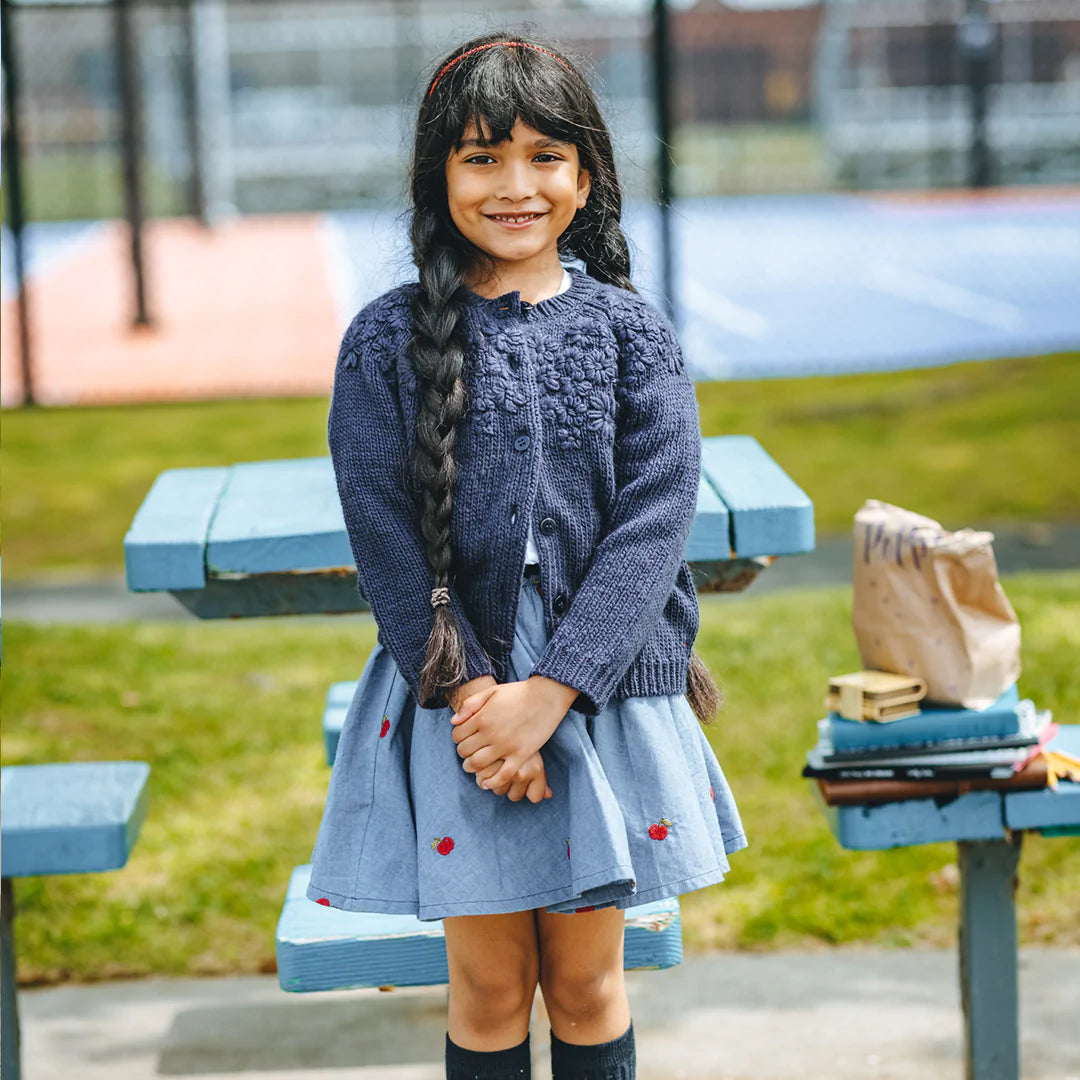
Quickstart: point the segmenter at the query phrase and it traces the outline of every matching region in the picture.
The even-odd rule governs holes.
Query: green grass
[[[678,196],[699,197],[787,192],[802,193],[836,188],[835,180],[830,173],[827,151],[820,131],[810,124],[793,122],[762,124],[681,124],[676,127],[673,138],[672,153],[675,164],[674,182]]]
[[[818,532],[849,532],[854,513],[866,497],[880,498],[941,520],[946,527],[991,527],[999,521],[1055,520],[1080,514],[1080,470],[1058,467],[1063,462],[1080,459],[1080,427],[1073,404],[1080,399],[1080,353],[1043,358],[981,362],[910,371],[828,377],[701,383],[698,388],[703,434],[753,434],[813,500]],[[240,461],[325,455],[326,398],[246,400],[120,407],[38,408],[6,411],[3,418],[4,578],[13,581],[51,572],[98,574],[122,570],[122,537],[156,476],[166,468],[229,464]]]
[[[309,860],[329,781],[319,732],[323,699],[330,681],[357,676],[376,635],[370,617],[45,627],[4,623],[4,762],[137,759],[151,763],[149,814],[127,867],[113,873],[16,880],[19,972],[28,982],[126,975],[274,971],[274,930],[291,867]],[[724,688],[726,701],[720,725],[709,734],[739,803],[752,846],[732,857],[732,872],[723,884],[689,894],[681,900],[688,948],[817,947],[835,943],[949,945],[955,942],[957,909],[952,846],[941,844],[885,852],[847,853],[835,843],[799,770],[814,735],[826,675],[858,665],[850,624],[850,590],[833,587],[810,591],[703,597],[700,649]],[[1022,691],[1063,719],[1074,719],[1080,708],[1074,661],[1080,649],[1080,572],[1008,576],[1003,582],[1024,627]],[[1018,905],[1021,943],[1080,944],[1074,901],[1080,887],[1080,840],[1028,837],[1023,848]]]
[[[121,219],[125,214],[122,156],[119,152],[95,147],[64,147],[45,153],[31,153],[24,158],[22,181],[26,196],[25,218],[29,221]],[[182,182],[174,181],[159,170],[147,156],[143,158],[143,183],[144,213],[149,218],[180,215],[187,212],[187,193]],[[3,219],[6,224],[7,199],[3,203]]]

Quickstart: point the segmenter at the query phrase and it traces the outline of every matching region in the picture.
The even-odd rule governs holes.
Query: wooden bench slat
[[[245,463],[232,466],[207,536],[207,567],[212,574],[298,572],[354,565],[329,457]]]
[[[137,512],[124,539],[127,586],[131,591],[164,591],[176,589],[197,589],[206,585],[205,548],[207,531],[231,471],[228,467],[169,469],[158,476]]]
[[[414,986],[447,984],[448,972],[442,921],[423,922],[411,915],[348,912],[319,905],[305,896],[311,867],[309,863],[293,869],[276,933],[279,985],[285,991],[304,992],[375,986]],[[681,917],[677,897],[625,909],[624,968],[629,969],[671,968],[682,961]]]
[[[125,865],[148,809],[148,764],[136,761],[114,761],[5,766],[0,772],[2,833],[2,877],[11,877],[109,871]]]
[[[688,562],[720,560],[733,558],[731,542],[731,514],[703,473],[700,477],[695,516],[688,539],[685,556]]]
[[[744,557],[786,555],[812,551],[814,546],[813,503],[753,437],[744,434],[702,439],[702,471],[732,515],[733,555]]]

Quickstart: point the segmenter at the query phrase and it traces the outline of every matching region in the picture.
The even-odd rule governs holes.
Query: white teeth
[[[518,223],[535,219],[540,214],[530,214],[528,215],[514,216],[514,217],[503,215],[492,215],[494,220],[503,221],[513,223]]]

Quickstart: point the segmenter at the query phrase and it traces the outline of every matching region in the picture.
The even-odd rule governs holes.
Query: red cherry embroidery
[[[570,859],[570,838],[566,838],[567,852],[567,858]]]
[[[595,910],[595,906],[586,906],[584,907],[580,907],[575,909],[575,913],[589,912]]]
[[[712,799],[714,798],[714,794],[713,787],[714,786],[710,785],[709,790],[710,798]]]
[[[390,722],[388,718],[384,716],[382,725],[380,733],[380,739],[386,736],[390,728]]]
[[[660,818],[659,823],[651,824],[648,829],[648,833],[651,838],[655,840],[663,840],[668,834],[668,828],[672,826],[672,822],[665,818]]]
[[[454,842],[451,837],[446,836],[441,838],[435,838],[432,842],[431,846],[433,850],[437,850],[439,854],[446,856],[454,849]]]
[[[320,898],[315,902],[326,906],[330,906],[330,901],[326,898]]]

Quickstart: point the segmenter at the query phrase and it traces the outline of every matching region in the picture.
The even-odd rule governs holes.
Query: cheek
[[[472,177],[458,173],[448,177],[447,191],[448,195],[448,203],[451,208],[452,212],[467,212],[475,207],[482,195]]]
[[[568,170],[560,175],[559,182],[559,188],[562,200],[569,203],[575,203],[578,195],[578,183],[576,175],[573,171]]]

